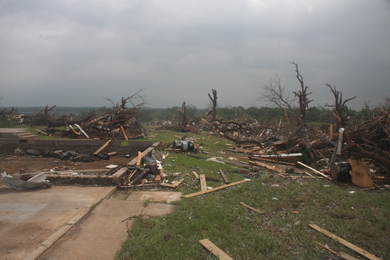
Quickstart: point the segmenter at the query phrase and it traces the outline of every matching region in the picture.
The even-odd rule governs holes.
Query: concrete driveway
[[[86,187],[64,186],[52,186],[52,188],[21,191],[15,191],[10,189],[2,183],[0,185],[0,259],[22,259],[38,249],[49,245],[50,241],[54,241],[56,237],[61,237],[75,223],[89,211],[90,206],[111,195],[115,191],[115,187]]]

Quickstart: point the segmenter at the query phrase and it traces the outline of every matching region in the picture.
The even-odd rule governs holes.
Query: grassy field
[[[184,199],[177,203],[175,213],[162,218],[144,219],[140,217],[136,219],[131,231],[134,238],[129,238],[118,253],[116,259],[219,259],[203,248],[198,241],[207,238],[222,250],[234,259],[342,259],[318,245],[315,240],[337,252],[341,251],[362,259],[363,257],[334,240],[310,228],[307,224],[315,224],[367,251],[382,259],[390,259],[390,248],[389,244],[390,234],[390,194],[388,189],[365,191],[351,184],[341,184],[322,179],[313,179],[302,176],[284,178],[267,170],[256,172],[256,177],[245,183],[222,190],[196,197]],[[185,154],[170,154],[164,162],[164,168],[169,177],[169,181],[185,178],[184,185],[177,189],[185,194],[200,191],[199,181],[193,176],[192,171],[222,180],[218,182],[207,181],[207,185],[214,187],[223,185],[222,179],[217,171],[221,168],[227,171],[230,182],[242,181],[245,177],[240,173],[240,169],[251,170],[228,164],[223,164],[189,156]],[[231,156],[244,156],[226,152],[228,141],[221,138],[197,134],[196,138],[208,155],[198,155],[203,158],[218,157],[224,160]],[[152,133],[155,141],[171,142],[184,133],[167,132],[165,133]],[[264,215],[248,209],[240,204],[240,201],[264,212]],[[180,172],[177,177],[171,174]]]

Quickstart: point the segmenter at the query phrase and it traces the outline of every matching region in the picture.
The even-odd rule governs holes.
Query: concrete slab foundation
[[[122,243],[128,236],[126,224],[127,221],[121,222],[129,217],[141,214],[143,207],[143,202],[115,200],[103,200],[87,217],[82,220],[71,230],[52,248],[39,259],[44,260],[54,259],[63,260],[80,260],[89,259],[100,260],[114,259],[116,253],[120,248]],[[131,228],[133,221],[129,220],[127,224],[128,228]]]

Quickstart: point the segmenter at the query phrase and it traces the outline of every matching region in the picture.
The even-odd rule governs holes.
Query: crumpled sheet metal
[[[21,190],[38,188],[42,188],[51,187],[51,183],[47,180],[40,178],[35,178],[38,176],[34,176],[35,180],[40,180],[38,181],[26,181],[19,179],[15,178],[12,176],[4,172],[4,173],[1,174],[1,178],[4,183],[10,188],[14,190]]]

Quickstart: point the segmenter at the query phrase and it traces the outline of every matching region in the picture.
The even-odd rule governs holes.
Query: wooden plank
[[[118,154],[115,152],[112,152],[108,153],[108,156],[116,156]]]
[[[204,247],[221,260],[233,260],[233,258],[232,258],[220,249],[210,241],[208,239],[204,239],[199,241],[202,245]]]
[[[266,212],[262,211],[261,211],[257,209],[245,204],[246,203],[240,202],[240,204],[252,210],[261,214],[263,214]]]
[[[251,160],[257,160],[269,162],[274,163],[288,165],[293,166],[297,166],[295,165],[297,164],[283,161],[280,161],[274,158],[272,159],[256,156],[249,156],[247,157]]]
[[[371,175],[370,171],[369,166],[368,164],[360,160],[348,159],[348,161],[351,165],[352,169],[349,174],[352,176],[352,183],[358,186],[366,188],[373,187],[374,185]]]
[[[137,162],[136,161],[136,166],[140,166],[141,164],[142,156],[142,152],[138,151]]]
[[[182,196],[184,198],[189,198],[205,194],[209,193],[223,189],[236,185],[240,184],[244,182],[248,181],[250,180],[245,180],[237,182],[222,186],[217,187],[206,191],[202,191],[189,194]]]
[[[171,184],[161,183],[160,186],[172,188],[175,188],[179,186],[184,180],[185,179],[180,179],[182,180],[177,181],[173,184]]]
[[[379,258],[360,248],[345,240],[318,226],[313,224],[309,224],[310,227],[318,231],[335,240],[347,247],[364,256],[369,259],[374,260],[380,260]]]
[[[227,177],[224,171],[223,170],[223,169],[218,170],[220,171],[220,173],[226,184],[229,184],[230,182]]]
[[[299,161],[296,163],[298,163],[303,166],[322,176],[326,178],[331,180],[331,177],[328,176],[318,171],[311,167],[306,165]]]
[[[205,174],[202,174],[199,176],[200,178],[201,191],[206,191],[207,189],[206,177]]]
[[[108,146],[108,145],[111,141],[112,140],[108,140],[105,144],[92,154],[97,154],[101,152],[104,148]]]
[[[125,140],[128,140],[128,138],[126,134],[122,125],[119,125],[123,135],[125,138]]]
[[[269,169],[276,172],[285,172],[285,169],[281,167],[277,166],[271,165],[268,164],[255,161],[249,161],[249,164],[258,166]]]

